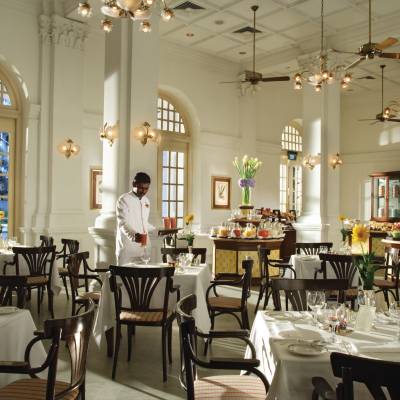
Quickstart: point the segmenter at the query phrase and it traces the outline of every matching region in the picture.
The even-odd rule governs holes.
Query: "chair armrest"
[[[6,268],[9,266],[14,266],[16,265],[16,261],[15,256],[13,261],[5,262],[3,266],[3,275],[6,275]]]
[[[211,338],[247,338],[251,335],[250,334],[248,330],[242,330],[226,331],[210,330],[207,336]]]
[[[175,293],[176,291],[177,295],[177,303],[180,299],[180,285],[172,285],[170,288],[170,293]]]
[[[4,373],[23,374],[28,374],[29,372],[30,366],[28,362],[20,361],[0,361],[0,373]]]
[[[213,358],[209,359],[209,368],[222,369],[232,369],[245,370],[258,367],[260,365],[260,361],[257,359],[253,359],[231,358],[224,358]]]
[[[109,269],[107,268],[95,268],[93,271],[96,273],[105,273],[109,271]]]
[[[216,286],[220,285],[224,285],[235,286],[242,283],[242,279],[236,281],[234,280],[225,280],[221,279],[219,280],[211,280],[210,282],[211,284]]]
[[[323,377],[313,377],[312,379],[312,383],[314,387],[314,391],[313,391],[318,397],[315,398],[320,398],[324,400],[336,400],[336,396],[335,392]]]
[[[37,330],[33,332],[33,335],[42,339],[45,339],[46,338],[44,333],[45,332],[41,330]]]

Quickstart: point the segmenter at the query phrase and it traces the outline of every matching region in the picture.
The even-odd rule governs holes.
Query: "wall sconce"
[[[144,122],[142,126],[135,128],[135,135],[136,139],[140,141],[143,146],[149,141],[153,142],[157,144],[159,143],[160,138],[156,131],[155,132],[152,128],[151,130],[151,126],[147,121],[145,122]]]
[[[116,124],[112,126],[110,125],[106,122],[100,132],[100,139],[103,140],[107,140],[110,147],[112,146],[114,142],[118,137],[117,124]]]
[[[317,153],[319,154],[313,156],[309,154],[306,156],[304,158],[302,162],[303,166],[308,168],[309,170],[313,170],[316,165],[320,164],[320,153]]]
[[[331,165],[332,169],[336,169],[337,166],[341,166],[343,163],[342,159],[340,157],[339,153],[335,153],[337,154],[330,160],[330,167]]]
[[[66,142],[57,146],[58,151],[62,154],[68,159],[72,155],[76,155],[78,154],[80,150],[80,146],[74,143],[72,139],[68,138],[64,141]]]

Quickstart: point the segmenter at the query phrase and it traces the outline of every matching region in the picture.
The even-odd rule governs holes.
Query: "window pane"
[[[163,166],[168,166],[169,164],[169,151],[163,151]]]
[[[158,98],[157,105],[159,108],[162,107],[162,99],[160,98]]]
[[[11,102],[10,98],[8,94],[3,94],[3,105],[7,106],[11,106]]]
[[[184,170],[182,169],[178,169],[178,184],[184,184]]]
[[[168,202],[163,202],[162,205],[162,217],[168,217]]]
[[[179,217],[183,217],[183,211],[184,207],[183,206],[183,202],[178,202],[178,212],[177,216]]]
[[[184,187],[183,185],[179,185],[178,188],[178,200],[179,200],[183,201],[184,199]]]
[[[8,153],[9,151],[9,134],[6,132],[0,132],[0,152],[4,153]]]
[[[169,119],[168,117],[169,121],[174,121],[174,112],[170,111],[169,114]]]
[[[168,130],[168,122],[164,120],[162,124],[162,129],[166,131]]]
[[[171,202],[170,205],[170,215],[168,216],[172,217],[176,217],[176,204],[175,202]]]
[[[165,100],[163,100],[163,108],[166,108],[167,110],[168,106],[168,102]]]
[[[178,154],[178,166],[179,168],[183,168],[184,166],[184,153],[180,152]]]
[[[174,185],[170,185],[170,200],[172,201],[176,200],[176,186]]]
[[[179,123],[175,123],[175,129],[174,129],[176,133],[177,131],[179,134]]]
[[[168,189],[168,185],[163,185],[162,192],[162,200],[169,200]]]
[[[171,183],[175,184],[176,182],[176,170],[175,168],[171,168],[170,171],[170,183]]]
[[[177,227],[179,228],[183,228],[183,219],[181,218],[177,218]]]
[[[183,123],[182,122],[180,132],[183,133],[185,133],[185,127]]]
[[[173,128],[174,126],[173,122],[170,122],[168,125],[168,130],[172,132],[173,132]]]
[[[177,154],[178,153],[174,152],[169,153],[171,154],[171,159],[170,163],[171,167],[176,167],[177,165],[176,166],[177,158]]]
[[[168,177],[169,169],[167,168],[163,168],[163,174],[162,183],[168,183],[169,181],[169,175]]]

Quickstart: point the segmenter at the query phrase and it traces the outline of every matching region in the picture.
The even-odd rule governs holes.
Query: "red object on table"
[[[164,217],[163,219],[164,229],[170,229],[171,227],[171,219],[168,217]]]
[[[176,228],[177,224],[176,217],[170,217],[170,225],[171,229]]]
[[[141,244],[142,246],[146,246],[147,244],[147,233],[143,233],[145,234],[141,234]]]

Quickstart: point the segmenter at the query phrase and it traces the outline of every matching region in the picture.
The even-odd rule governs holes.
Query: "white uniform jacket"
[[[133,191],[131,191],[120,196],[116,205],[117,228],[116,243],[116,255],[118,265],[122,265],[132,261],[132,258],[139,257],[142,255],[144,247],[139,243],[135,243],[135,233],[147,233],[155,229],[148,221],[150,210],[150,203],[147,197],[143,196],[140,200]],[[150,245],[148,236],[148,246]]]

